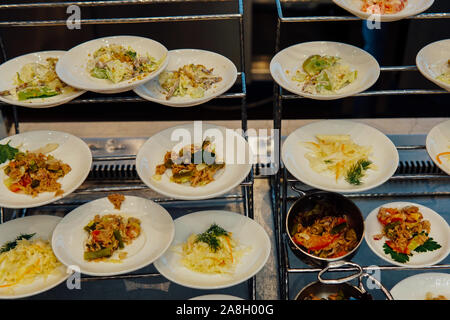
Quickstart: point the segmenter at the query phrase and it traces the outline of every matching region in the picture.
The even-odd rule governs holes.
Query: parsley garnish
[[[395,251],[385,243],[383,246],[384,251],[386,254],[390,254],[392,259],[400,263],[405,263],[409,261],[409,257],[408,255],[403,253],[399,253]]]
[[[3,253],[9,251],[13,249],[17,246],[17,242],[24,239],[28,240],[34,236],[36,234],[34,233],[32,234],[24,234],[20,235],[13,241],[8,242],[3,245],[0,249],[0,253]]]
[[[127,51],[125,54],[131,58],[133,61],[136,57],[136,52],[129,50],[131,51]]]
[[[19,151],[17,148],[12,147],[9,145],[10,141],[7,144],[3,145],[0,144],[0,164],[1,164],[9,160],[12,160]]]
[[[426,242],[420,246],[419,246],[413,250],[417,252],[422,252],[433,251],[438,249],[442,246],[432,239],[434,238],[428,238]]]
[[[361,159],[363,160],[360,160],[348,170],[346,176],[345,180],[349,183],[355,185],[360,185],[361,183],[361,179],[364,175],[364,171],[366,171],[372,163],[371,161],[366,159]]]
[[[197,235],[196,242],[203,242],[209,245],[210,249],[215,252],[220,248],[220,243],[217,237],[222,236],[228,236],[229,234],[227,231],[216,224],[214,224],[210,226],[208,230],[201,234]]]

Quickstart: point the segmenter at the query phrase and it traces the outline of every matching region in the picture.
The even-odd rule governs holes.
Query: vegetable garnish
[[[400,12],[406,6],[407,0],[363,0],[363,4],[361,8],[362,11],[374,14],[392,14]]]
[[[447,84],[450,84],[450,58],[447,62],[446,71],[445,71],[440,75],[436,78],[438,80],[443,82]]]
[[[31,234],[23,234],[18,236],[15,240],[5,243],[0,249],[0,253],[3,253],[9,251],[13,249],[17,246],[18,241],[23,240],[23,239],[28,240],[32,238],[35,234],[35,233]]]
[[[7,144],[3,145],[0,144],[0,164],[1,164],[9,160],[10,160],[14,159],[15,155],[19,152],[19,149],[9,146],[10,140]]]
[[[229,237],[229,233],[225,230],[216,224],[214,224],[210,226],[210,228],[206,231],[198,235],[196,241],[198,242],[200,241],[208,244],[212,251],[217,251],[220,247],[220,243],[218,239],[219,236],[224,236]]]
[[[372,162],[366,159],[361,159],[355,164],[347,171],[345,180],[349,183],[355,185],[359,185],[361,184],[361,180],[364,176],[364,171],[368,170]]]

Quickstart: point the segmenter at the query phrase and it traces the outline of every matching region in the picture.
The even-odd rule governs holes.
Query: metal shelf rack
[[[82,1],[0,4],[0,10],[12,10],[46,8],[65,7],[73,5],[81,7],[122,6],[131,5],[146,5],[170,3],[217,2],[237,2],[237,13],[162,16],[92,19],[82,19],[78,21],[81,25],[126,24],[168,22],[205,21],[222,21],[226,20],[237,21],[239,25],[239,42],[240,64],[238,68],[238,78],[235,85],[239,87],[239,92],[228,92],[218,97],[220,99],[241,99],[241,119],[243,132],[247,131],[247,114],[246,99],[247,91],[246,87],[244,33],[244,0],[115,0],[111,1]],[[148,190],[148,187],[141,183],[137,177],[128,182],[120,179],[111,179],[112,185],[98,186],[95,179],[85,183],[69,197],[57,201],[44,207],[54,207],[75,206],[87,202],[82,198],[88,195],[93,195],[105,192],[112,192]],[[216,201],[237,202],[242,201],[245,215],[250,218],[254,219],[253,200],[254,169],[252,169],[249,175],[239,186],[240,191],[236,194],[226,195],[209,201]],[[69,102],[69,104],[127,103],[142,103],[149,102],[135,95],[123,97],[99,95],[92,98],[78,98]],[[66,20],[36,20],[32,21],[0,21],[0,28],[20,27],[24,28],[35,27],[66,26]],[[81,282],[87,282],[105,280],[127,279],[159,277],[159,273],[149,272],[151,273],[130,274],[107,277],[82,277]],[[132,155],[104,156],[94,156],[91,174],[99,164],[106,161],[115,161],[117,169],[125,161],[134,161],[136,156]],[[252,301],[256,299],[255,275],[247,281],[248,287],[248,295]],[[189,202],[166,198],[160,198],[156,196],[151,199],[159,203],[186,203]],[[11,106],[13,110],[13,117],[16,134],[20,132],[18,115],[16,106]],[[26,216],[29,210],[24,209],[20,210],[12,210],[11,217],[13,218]],[[1,37],[0,44],[2,63],[8,59],[7,51]],[[0,224],[5,221],[8,209],[0,208]],[[135,176],[135,166],[131,166],[130,173]],[[2,103],[0,108],[6,104]]]
[[[272,197],[278,255],[280,286],[280,299],[289,299],[290,275],[297,274],[319,273],[320,269],[310,267],[300,268],[292,267],[289,254],[288,238],[283,224],[288,208],[288,201],[296,199],[287,195],[289,186],[300,182],[291,176],[281,162],[281,155],[282,135],[281,137],[283,100],[300,100],[304,98],[295,94],[289,93],[274,82],[274,97],[273,112],[274,128],[279,130],[279,148],[278,156],[279,170],[272,178]],[[293,2],[288,0],[275,0],[278,15],[276,33],[275,54],[280,51],[281,33],[281,26],[285,23],[301,23],[328,22],[333,23],[353,21],[362,21],[357,16],[326,16],[284,17],[282,3]],[[396,173],[389,181],[446,181],[450,178],[430,162],[425,165],[432,174],[425,174],[418,168],[414,168],[407,173]],[[437,192],[407,192],[353,193],[346,194],[347,197],[354,199],[371,199],[387,197],[417,197],[428,196],[449,197],[450,193],[448,189]],[[371,97],[393,95],[434,95],[449,94],[449,92],[441,89],[397,89],[393,90],[370,90],[354,95],[358,97]],[[442,264],[424,268],[410,268],[394,266],[379,266],[377,270],[450,270],[450,264]],[[414,20],[450,19],[450,13],[423,13],[406,19]],[[381,72],[418,72],[417,66],[381,66]],[[422,150],[426,147],[420,144],[413,146],[397,146],[398,150]],[[331,269],[332,272],[356,271],[356,268],[347,267]],[[373,270],[372,266],[363,266],[364,271]],[[400,163],[401,167],[408,164]]]

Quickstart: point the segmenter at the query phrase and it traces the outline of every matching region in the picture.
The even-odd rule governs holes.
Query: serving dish
[[[120,209],[115,209],[113,204],[106,198],[101,198],[87,203],[75,209],[65,216],[55,229],[52,239],[52,245],[58,259],[67,266],[75,265],[79,267],[81,273],[94,276],[108,276],[128,273],[147,266],[160,257],[168,248],[174,237],[174,223],[169,213],[161,206],[147,199],[126,195]],[[141,235],[123,249],[127,254],[126,258],[119,262],[103,261],[86,261],[83,256],[85,242],[87,238],[87,234],[84,228],[95,215],[111,214],[136,218],[141,221]]]
[[[363,11],[361,9],[363,1],[359,0],[332,0],[335,4],[347,11],[362,19],[369,20],[376,22],[389,22],[396,21],[410,17],[421,13],[425,11],[434,4],[434,0],[414,0],[416,1],[408,0],[404,8],[400,11],[396,13],[388,14],[374,14]]]
[[[400,266],[418,268],[431,266],[437,264],[448,256],[450,249],[450,228],[446,221],[435,211],[418,203],[406,202],[391,202],[378,207],[372,210],[366,218],[364,223],[366,228],[365,239],[370,249],[380,258],[392,264]],[[409,206],[414,206],[418,207],[423,216],[423,219],[429,221],[431,225],[431,231],[429,236],[441,246],[439,249],[432,251],[415,253],[409,257],[409,261],[404,263],[393,260],[389,255],[384,252],[383,246],[385,242],[385,239],[375,240],[374,236],[382,233],[383,225],[377,220],[377,215],[381,207],[388,208],[403,208]]]
[[[360,276],[363,272],[362,268],[357,264],[350,261],[358,250],[364,238],[364,219],[362,214],[358,207],[349,199],[338,193],[316,190],[303,191],[299,189],[294,185],[292,189],[301,195],[293,204],[287,213],[285,221],[285,228],[288,238],[289,246],[294,254],[301,260],[308,264],[322,269],[318,275],[319,281],[323,283],[341,283],[349,281]],[[307,226],[312,224],[316,219],[310,220],[315,217],[307,213],[321,207],[326,206],[326,212],[325,216],[341,217],[345,215],[347,218],[347,224],[356,232],[356,245],[345,254],[335,258],[323,258],[310,253],[308,249],[294,241],[293,236],[291,232],[296,223],[300,221],[301,224]],[[335,279],[331,280],[323,278],[323,275],[330,269],[344,266],[349,265],[356,268],[358,272],[340,279]],[[323,214],[318,212],[318,216]]]
[[[35,197],[10,191],[4,182],[7,177],[4,170],[0,170],[0,206],[7,208],[31,208],[51,203],[68,195],[77,189],[85,180],[89,174],[92,162],[92,154],[87,144],[79,138],[67,133],[55,131],[32,131],[22,133],[2,139],[0,144],[4,145],[8,143],[12,147],[18,148],[21,151],[32,151],[43,147],[49,144],[57,144],[58,146],[55,150],[48,153],[58,159],[71,166],[71,171],[66,175],[57,181],[61,184],[61,188],[64,192],[60,195],[56,196],[53,192],[48,192],[40,193]],[[1,164],[1,168],[4,168],[10,161]]]
[[[168,52],[169,62],[164,72],[169,71],[175,71],[184,66],[189,64],[202,65],[208,69],[212,69],[212,75],[223,78],[222,80],[212,86],[212,87],[205,91],[203,97],[193,98],[188,95],[184,96],[173,96],[166,100],[167,93],[161,86],[159,80],[161,74],[157,77],[134,89],[134,93],[147,100],[171,107],[190,107],[205,103],[229,90],[233,86],[236,81],[237,75],[237,69],[233,62],[227,58],[217,53],[205,50],[191,49],[179,49],[177,50],[172,50]]]
[[[260,271],[266,263],[271,251],[271,242],[265,230],[254,220],[240,214],[228,211],[213,210],[209,211],[201,211],[188,214],[181,217],[175,220],[175,237],[169,250],[153,264],[164,277],[177,284],[191,288],[202,289],[215,289],[226,288],[238,284],[247,280]],[[233,238],[238,240],[240,244],[250,249],[240,259],[233,273],[211,274],[196,272],[191,270],[184,266],[181,262],[182,257],[178,250],[180,245],[185,242],[187,238],[193,234],[199,234],[203,232],[212,224],[216,224],[233,234]]]
[[[446,67],[450,58],[450,39],[445,39],[447,40],[442,40],[431,43],[426,46],[419,51],[416,57],[416,64],[419,70],[423,76],[437,85],[446,90],[450,92],[450,84],[437,79],[444,71],[450,72],[450,67]]]
[[[61,221],[60,217],[45,215],[37,215],[19,218],[0,224],[0,246],[7,242],[11,241],[21,234],[35,234],[32,239],[41,239],[45,241],[51,241],[52,234],[57,224]],[[41,277],[36,279],[32,283],[26,284],[19,284],[10,288],[0,288],[0,299],[13,299],[29,297],[50,290],[66,280],[72,273],[72,271],[62,264],[56,271],[49,275],[47,279]]]
[[[312,123],[301,127],[294,131],[288,136],[283,144],[281,151],[282,161],[289,172],[296,178],[306,184],[319,189],[335,192],[355,192],[368,190],[376,187],[382,184],[390,178],[395,172],[398,166],[399,156],[396,147],[388,137],[376,129],[364,124],[357,122],[345,120],[326,120]],[[314,141],[319,134],[328,135],[349,135],[354,142],[359,145],[372,147],[372,151],[370,159],[377,168],[373,170],[368,170],[362,181],[359,185],[350,184],[343,179],[336,181],[335,177],[331,174],[323,173],[318,173],[311,169],[308,159],[304,156],[311,151],[303,145],[302,142]]]
[[[66,83],[74,87],[103,94],[118,93],[128,91],[156,77],[166,68],[168,61],[167,49],[160,43],[154,40],[142,37],[132,36],[112,36],[91,40],[78,45],[72,48],[63,55],[56,65],[56,71],[59,77]],[[138,55],[144,55],[148,54],[160,62],[159,68],[154,71],[129,80],[125,80],[117,83],[113,83],[107,79],[99,79],[92,77],[86,67],[94,52],[103,46],[107,46],[112,44],[121,45],[126,48],[131,48],[136,51]]]
[[[440,123],[431,129],[427,135],[426,142],[426,148],[428,153],[430,157],[433,161],[441,170],[450,175],[450,153],[445,157],[443,153],[450,152],[450,120],[448,120]],[[438,155],[442,155],[441,156],[438,161]]]
[[[270,71],[272,76],[276,83],[285,89],[295,94],[308,98],[320,100],[329,100],[342,98],[354,95],[363,91],[371,87],[378,79],[380,72],[380,67],[376,60],[367,52],[357,47],[342,43],[326,41],[317,41],[315,42],[306,42],[297,44],[284,49],[276,54],[272,59],[270,65]],[[357,70],[357,77],[355,81],[332,94],[315,94],[304,92],[301,85],[297,82],[292,80],[292,76],[300,69],[304,61],[312,55],[326,55],[340,57],[343,63],[349,66],[351,70]]]
[[[404,279],[399,282],[390,290],[393,297],[397,300],[425,300],[428,292],[434,296],[443,295],[448,299],[450,299],[450,274],[446,273],[430,272],[422,273],[411,276]]]
[[[188,124],[172,127],[164,130],[149,138],[141,147],[138,152],[136,159],[136,169],[139,176],[146,185],[155,191],[161,194],[178,199],[189,200],[194,200],[207,199],[217,197],[229,191],[240,184],[248,175],[251,169],[253,158],[252,152],[246,140],[238,133],[233,130],[223,127],[200,122],[196,122]],[[156,167],[164,162],[165,152],[192,144],[196,144],[200,145],[208,137],[217,139],[214,143],[216,149],[215,152],[217,158],[223,160],[225,167],[217,172],[214,176],[214,180],[208,184],[194,187],[188,184],[178,184],[170,180],[171,174],[169,169],[158,180],[154,178]]]
[[[0,66],[0,91],[9,90],[15,87],[14,79],[23,66],[30,63],[36,63],[45,64],[47,58],[56,58],[60,59],[67,52],[58,50],[52,51],[45,51],[26,54],[7,61]],[[17,100],[10,96],[0,96],[0,101],[10,104],[30,108],[48,108],[57,106],[65,103],[83,94],[86,90],[73,90],[75,91],[68,92],[45,98],[38,98],[22,100]]]

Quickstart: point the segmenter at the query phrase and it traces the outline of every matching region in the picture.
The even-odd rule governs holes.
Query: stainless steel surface
[[[434,90],[430,89],[399,89],[395,90],[389,90],[367,91],[363,92],[353,95],[354,97],[375,96],[400,95],[416,95],[445,94],[449,94],[449,92],[445,90],[435,89]],[[304,99],[304,97],[298,95],[292,94],[281,94],[281,98],[286,100],[299,99]]]

